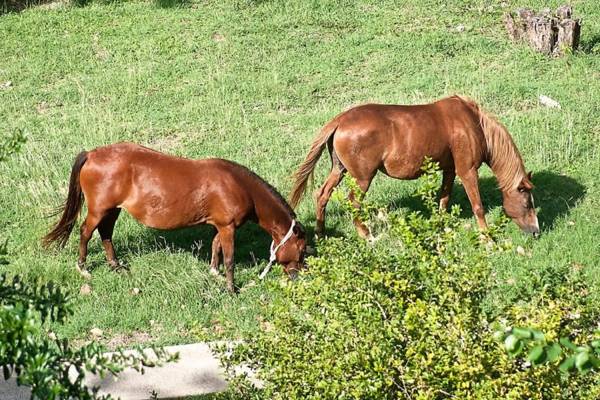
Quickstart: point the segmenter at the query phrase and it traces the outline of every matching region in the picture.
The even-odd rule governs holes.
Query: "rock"
[[[103,332],[101,329],[97,328],[92,328],[89,332],[93,337],[98,338],[102,337],[103,333]]]
[[[517,254],[522,255],[520,256],[525,256],[526,254],[525,249],[521,246],[517,246],[516,250]]]
[[[549,108],[556,108],[560,109],[561,108],[560,103],[559,103],[555,100],[549,97],[544,95],[539,95],[539,103]]]
[[[87,296],[85,295],[90,295],[92,291],[91,287],[89,284],[85,283],[80,288],[80,289],[79,293],[82,295]]]
[[[214,34],[213,32],[212,39],[216,42],[222,42],[226,40],[224,36],[221,34],[217,32],[215,32]]]
[[[134,296],[140,295],[141,291],[140,289],[135,287],[131,289],[131,294]]]
[[[12,86],[12,82],[10,81],[5,81],[7,82],[0,83],[0,89],[7,89],[11,87]]]

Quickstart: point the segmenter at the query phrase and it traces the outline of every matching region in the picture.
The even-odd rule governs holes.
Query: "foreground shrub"
[[[431,172],[425,177],[421,192],[429,213],[388,213],[370,206],[370,225],[377,239],[373,244],[357,238],[330,238],[318,243],[319,256],[309,259],[310,269],[298,281],[272,282],[273,301],[265,305],[263,332],[240,345],[224,359],[229,370],[241,363],[254,367],[265,382],[265,388],[259,391],[243,380],[234,378],[233,388],[225,397],[284,399],[410,399],[467,398],[487,399],[500,398],[595,398],[594,378],[590,376],[567,376],[550,363],[534,368],[527,364],[509,357],[494,338],[495,326],[481,310],[480,304],[492,284],[489,257],[511,246],[497,237],[502,225],[495,224],[490,237],[479,237],[479,232],[462,228],[457,207],[448,213],[437,210],[434,193],[438,185],[435,177]],[[548,331],[557,332],[568,328],[560,305],[552,309],[544,308],[548,303],[542,299],[542,308],[516,308],[507,312],[505,323],[524,322]]]

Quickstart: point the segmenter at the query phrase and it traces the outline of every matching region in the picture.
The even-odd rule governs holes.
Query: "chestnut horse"
[[[405,179],[414,179],[420,176],[423,159],[428,156],[438,163],[443,172],[440,201],[440,207],[447,209],[455,176],[459,176],[464,186],[480,229],[485,230],[487,226],[478,186],[478,170],[482,163],[488,164],[497,178],[503,197],[503,204],[506,214],[525,231],[537,236],[540,232],[532,195],[531,173],[527,174],[520,155],[511,137],[504,126],[481,109],[475,102],[460,96],[452,96],[430,104],[409,106],[369,104],[356,107],[341,113],[324,126],[313,142],[305,160],[294,175],[295,181],[290,198],[290,203],[293,208],[297,206],[306,188],[307,183],[326,144],[333,164],[328,177],[316,194],[316,233],[320,235],[324,231],[326,205],[334,189],[340,182],[346,172],[355,178],[361,190],[366,193],[378,169],[392,178]],[[369,237],[369,230],[358,218],[353,221],[361,237]],[[355,204],[354,193],[350,193],[350,198]]]
[[[72,169],[67,199],[62,210],[62,216],[51,231],[43,239],[45,246],[55,242],[64,247],[80,213],[84,197],[87,204],[87,215],[81,227],[78,262],[77,267],[84,277],[90,277],[85,268],[88,242],[94,231],[98,229],[110,266],[115,269],[119,266],[112,243],[113,230],[121,209],[125,209],[137,220],[149,227],[167,230],[204,224],[216,226],[217,232],[212,243],[211,273],[217,274],[221,251],[226,269],[227,286],[230,291],[234,291],[234,279],[233,266],[235,229],[248,220],[255,221],[272,236],[271,261],[277,260],[291,277],[302,267],[306,246],[304,228],[295,220],[296,215],[279,193],[265,181],[243,166],[227,160],[217,159],[193,160],[170,156],[132,143],[119,143],[80,153],[77,157]]]

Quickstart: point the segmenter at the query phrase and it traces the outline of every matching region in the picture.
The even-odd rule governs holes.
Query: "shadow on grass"
[[[597,34],[586,40],[582,40],[579,47],[581,51],[587,54],[589,54],[600,53],[600,34]]]
[[[190,0],[153,0],[154,5],[159,8],[180,8],[189,7],[190,4]]]
[[[28,8],[41,5],[55,2],[55,0],[0,0],[0,15],[12,12],[20,12]]]
[[[533,193],[536,206],[539,207],[538,215],[541,231],[548,231],[553,228],[556,220],[569,214],[570,210],[585,196],[586,190],[584,186],[572,178],[549,171],[542,171],[533,175],[533,182],[535,186]],[[491,177],[480,178],[479,184],[482,201],[486,209],[502,206],[502,194],[498,188],[496,179]],[[451,205],[458,204],[461,208],[461,218],[469,218],[473,216],[470,202],[462,186],[455,183],[452,194]],[[395,198],[389,208],[393,210],[402,207],[406,207],[413,211],[427,212],[421,199],[415,195]]]
[[[167,249],[174,251],[190,252],[197,259],[210,264],[212,242],[217,230],[209,225],[202,225],[194,227],[172,230],[160,230],[149,228],[144,228],[143,232],[137,235],[129,234],[124,237],[119,235],[117,224],[114,244],[119,257],[124,260],[130,259],[133,254],[150,253],[158,250]],[[269,248],[271,241],[271,237],[257,225],[252,223],[247,223],[236,230],[234,246],[234,259],[237,267],[244,264],[254,265],[269,259]]]

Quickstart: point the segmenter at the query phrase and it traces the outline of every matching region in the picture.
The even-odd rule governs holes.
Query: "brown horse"
[[[478,169],[482,163],[488,164],[497,178],[503,197],[504,211],[525,231],[538,236],[539,227],[532,196],[531,172],[527,175],[520,155],[511,137],[504,126],[487,114],[474,101],[458,96],[452,96],[430,104],[409,106],[368,104],[356,107],[342,113],[326,124],[313,142],[306,158],[295,174],[295,182],[290,198],[290,204],[295,208],[301,199],[308,181],[326,144],[332,161],[332,168],[328,178],[316,194],[316,231],[318,235],[324,231],[326,205],[334,189],[340,182],[346,171],[355,178],[361,190],[366,192],[378,169],[392,178],[413,179],[419,177],[424,158],[429,157],[438,162],[443,173],[440,201],[440,207],[446,209],[449,202],[454,179],[457,174],[461,179],[480,228],[484,230],[487,226],[478,186]],[[359,234],[363,237],[369,236],[368,228],[357,218],[354,222]],[[354,202],[354,193],[350,193],[350,199]]]
[[[87,204],[87,215],[81,227],[78,268],[84,277],[90,277],[85,268],[88,243],[95,229],[99,231],[109,264],[115,269],[119,266],[112,243],[113,230],[121,209],[125,209],[135,218],[148,227],[168,230],[204,224],[216,226],[217,232],[212,244],[211,272],[217,274],[221,251],[226,268],[227,286],[230,291],[234,291],[233,262],[235,229],[248,220],[255,221],[272,236],[271,259],[280,262],[291,277],[302,267],[306,246],[304,229],[295,219],[295,213],[275,189],[247,168],[233,162],[220,159],[193,160],[169,156],[135,144],[121,143],[98,148],[78,155],[72,169],[67,200],[62,210],[62,216],[53,229],[43,239],[46,246],[56,241],[64,247],[80,213],[84,197]]]

